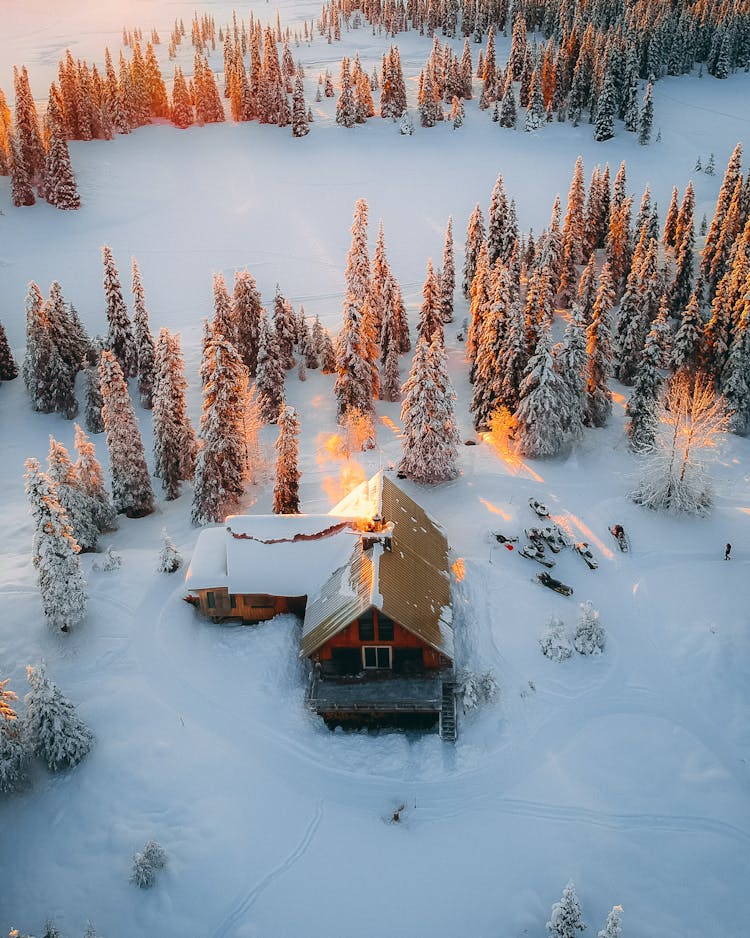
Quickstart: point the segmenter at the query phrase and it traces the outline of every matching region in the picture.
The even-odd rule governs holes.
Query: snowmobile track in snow
[[[247,894],[240,898],[219,927],[213,934],[213,938],[227,938],[237,934],[237,928],[262,892],[276,880],[290,869],[308,850],[323,817],[323,803],[319,801],[314,815],[309,823],[299,844],[284,860],[261,879]]]

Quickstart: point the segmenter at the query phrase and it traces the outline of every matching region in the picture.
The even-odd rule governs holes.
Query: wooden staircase
[[[439,720],[439,733],[441,738],[445,741],[455,742],[457,735],[457,713],[455,693],[455,682],[446,680],[442,683],[442,698],[440,715]]]

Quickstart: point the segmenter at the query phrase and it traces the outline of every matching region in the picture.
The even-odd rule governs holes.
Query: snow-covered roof
[[[230,593],[245,594],[265,594],[277,596],[302,596],[317,592],[330,573],[345,562],[351,553],[353,543],[359,536],[345,519],[335,519],[328,515],[237,515],[228,517],[225,527],[206,529],[200,533],[186,579],[188,588],[197,590],[227,587]]]

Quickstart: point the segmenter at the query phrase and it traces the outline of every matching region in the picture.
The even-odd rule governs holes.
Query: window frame
[[[392,646],[386,645],[364,645],[362,648],[362,665],[364,670],[392,670],[393,665],[392,656]],[[375,660],[375,664],[367,664],[367,654],[368,650],[374,652]],[[384,666],[380,662],[380,653],[387,654],[388,664]]]
[[[216,595],[215,591],[211,590],[206,592],[206,603],[207,609],[216,609]]]

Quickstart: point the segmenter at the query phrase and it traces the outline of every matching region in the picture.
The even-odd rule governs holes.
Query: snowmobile
[[[514,536],[506,536],[501,533],[496,531],[490,532],[497,542],[501,544],[516,543],[518,542],[518,537]]]
[[[579,553],[590,569],[597,569],[598,563],[594,557],[592,552],[589,547],[588,543],[586,541],[574,544],[574,550]]]
[[[555,523],[544,527],[530,527],[524,530],[526,535],[534,544],[547,544],[554,553],[560,552],[568,543],[560,529]]]
[[[546,506],[533,498],[529,498],[529,507],[540,517],[549,517],[549,512]]]
[[[546,567],[551,568],[555,566],[555,561],[545,555],[543,547],[534,545],[530,543],[525,545],[519,552],[521,556],[534,560]]]
[[[628,552],[630,547],[629,542],[622,525],[617,524],[610,528],[609,529],[610,533],[614,536],[618,543],[619,548],[623,552]]]
[[[573,592],[573,588],[552,577],[547,572],[543,572],[536,575],[536,578],[539,583],[566,596],[570,596]]]

